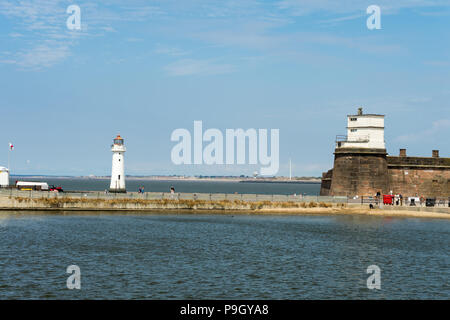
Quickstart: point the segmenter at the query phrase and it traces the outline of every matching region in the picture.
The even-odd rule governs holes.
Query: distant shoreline
[[[321,183],[321,179],[313,177],[303,177],[290,179],[286,177],[264,178],[242,177],[202,177],[168,176],[126,176],[126,180],[134,181],[134,180],[157,181],[190,181],[213,182],[232,182],[255,183],[307,183],[316,184]],[[111,176],[58,176],[36,175],[12,175],[11,179],[15,180],[38,179],[44,180],[47,179],[70,179],[103,180],[109,180]]]

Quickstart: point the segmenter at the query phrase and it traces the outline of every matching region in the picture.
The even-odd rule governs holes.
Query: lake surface
[[[356,216],[289,216],[134,214],[78,214],[74,215],[40,214],[28,214],[0,212],[0,299],[252,299],[450,299],[449,251],[450,225],[447,220],[401,219]],[[69,290],[66,286],[67,275],[66,268],[70,265],[78,265],[81,270],[81,290]],[[370,264],[381,268],[381,290],[369,290],[366,285],[368,275],[365,271]]]
[[[320,183],[254,183],[231,181],[170,181],[156,180],[134,179],[126,181],[127,192],[137,192],[139,187],[143,185],[146,192],[170,192],[170,187],[173,186],[177,192],[196,193],[241,193],[252,194],[282,194],[287,195],[292,194],[319,195],[320,191]],[[48,177],[40,179],[21,177],[14,177],[10,179],[12,185],[14,185],[16,180],[27,181],[45,181],[50,185],[61,186],[64,190],[101,191],[109,188],[110,179],[68,178],[58,178]]]

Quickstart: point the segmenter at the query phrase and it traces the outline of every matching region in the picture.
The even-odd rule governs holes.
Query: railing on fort
[[[342,143],[362,143],[369,142],[370,140],[370,136],[368,135],[362,135],[357,137],[357,138],[350,140],[349,140],[347,135],[338,135],[336,136],[336,140],[335,142],[339,144]]]

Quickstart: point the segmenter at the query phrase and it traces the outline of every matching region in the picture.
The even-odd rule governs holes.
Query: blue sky
[[[18,174],[109,175],[111,167],[110,143],[117,132],[123,136],[128,149],[125,160],[127,173],[136,175],[169,174],[239,175],[253,173],[255,166],[172,165],[169,152],[176,143],[170,141],[171,132],[179,127],[193,131],[193,120],[202,120],[204,128],[217,128],[224,132],[228,128],[260,128],[280,130],[280,175],[288,175],[288,159],[292,158],[294,176],[317,176],[332,167],[335,135],[346,133],[346,116],[362,105],[367,112],[386,114],[386,141],[388,152],[397,155],[399,148],[407,147],[409,155],[430,156],[432,149],[441,149],[441,156],[450,156],[450,1],[432,0],[363,1],[345,0],[214,1],[206,0],[115,1],[1,0],[0,5],[0,147],[0,165],[7,165],[8,142],[13,142],[12,171]],[[371,3],[381,7],[381,30],[368,30],[366,9]],[[68,30],[66,8],[74,3],[81,8],[81,30]]]

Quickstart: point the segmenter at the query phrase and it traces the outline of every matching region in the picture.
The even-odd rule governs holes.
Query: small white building
[[[126,151],[123,138],[119,135],[113,140],[113,144],[111,147],[111,151],[113,152],[112,163],[112,168],[110,188],[110,192],[122,193],[126,192],[125,180],[124,163],[124,154]]]
[[[9,169],[5,167],[0,167],[0,187],[8,187],[9,185]]]
[[[343,148],[357,148],[380,149],[385,149],[384,130],[384,115],[374,114],[363,114],[362,108],[358,108],[358,114],[354,115],[348,115],[347,126],[347,136],[337,136],[336,143],[336,149]]]

